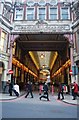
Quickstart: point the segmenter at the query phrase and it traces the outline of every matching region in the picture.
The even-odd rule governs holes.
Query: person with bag
[[[42,96],[41,95],[39,99],[41,100],[41,98],[44,98],[48,100],[46,101],[49,101],[48,88],[48,86],[46,82],[43,87],[43,90],[44,92]]]
[[[18,85],[15,83],[13,87],[13,90],[16,96],[18,97],[20,94],[19,85]]]

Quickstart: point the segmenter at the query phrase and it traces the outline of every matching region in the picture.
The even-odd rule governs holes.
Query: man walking
[[[59,83],[58,92],[58,100],[60,100],[60,94],[62,96],[61,100],[65,99],[64,98],[63,91],[64,90],[62,85],[63,84]]]
[[[30,93],[31,94],[31,98],[33,98],[32,87],[32,83],[28,81],[28,82],[26,86],[27,93],[25,97],[26,99],[29,94]]]
[[[9,92],[10,96],[12,96],[13,86],[13,85],[10,80],[8,80],[9,88]]]
[[[43,88],[44,92],[44,93],[40,98],[41,101],[41,98],[46,98],[47,100],[48,101],[49,101],[48,92],[48,88],[47,83],[45,83]]]

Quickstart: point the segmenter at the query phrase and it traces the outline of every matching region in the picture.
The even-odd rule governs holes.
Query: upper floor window
[[[57,8],[50,8],[49,19],[52,20],[56,20],[57,18]]]
[[[0,46],[0,50],[6,52],[6,48],[4,47],[6,47],[7,39],[7,34],[3,31],[2,30],[1,35]]]
[[[34,8],[27,8],[26,15],[26,19],[29,20],[34,20],[35,18],[35,14],[34,16],[35,11],[34,13]]]
[[[62,20],[66,20],[70,19],[70,15],[69,8],[67,7],[63,8],[61,8],[61,18]]]
[[[41,20],[45,20],[46,18],[46,9],[44,8],[39,8],[38,11],[38,19]]]
[[[23,10],[24,12],[23,8],[16,8],[15,11],[15,20],[23,20]]]
[[[10,20],[11,14],[9,10],[7,10],[4,6],[3,15],[9,22]]]

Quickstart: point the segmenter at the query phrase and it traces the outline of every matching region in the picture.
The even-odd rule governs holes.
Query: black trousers
[[[63,92],[58,92],[58,99],[60,99],[60,94],[62,97],[63,100],[64,98]]]
[[[30,92],[30,94],[33,99],[33,96],[32,91],[27,91],[27,93],[25,97],[26,98],[29,94]]]
[[[12,95],[12,89],[9,89],[9,93],[11,97]]]
[[[73,93],[73,99],[76,99],[77,95],[79,98],[79,94],[74,92]]]
[[[45,92],[40,98],[40,99],[43,98],[47,98],[45,99],[49,100],[48,96],[48,92]]]

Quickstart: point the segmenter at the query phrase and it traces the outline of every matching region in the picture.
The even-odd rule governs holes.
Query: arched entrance
[[[17,49],[17,51],[19,51],[21,52],[21,50],[23,51],[24,55],[30,51],[34,53],[36,53],[38,51],[48,51],[52,53],[52,55],[53,56],[54,54],[53,53],[56,52],[58,53],[59,57],[57,60],[57,64],[56,62],[52,68],[51,67],[51,79],[57,80],[57,79],[62,81],[63,82],[62,80],[65,80],[63,81],[68,83],[69,75],[70,74],[66,74],[69,72],[70,62],[68,66],[68,64],[66,64],[67,60],[71,59],[70,58],[69,43],[68,37],[67,39],[64,35],[65,34],[61,34],[55,33],[57,34],[49,33],[27,33],[25,34],[19,34],[19,36],[15,38],[16,45],[14,45],[15,49]],[[17,53],[16,51],[13,56],[15,58],[19,60],[20,59],[18,55],[19,54],[15,54]],[[22,73],[24,74],[23,70],[22,72],[21,69],[19,69],[17,70],[19,75],[20,72],[20,74]],[[61,67],[61,72],[58,74],[56,73]],[[55,72],[56,74],[56,77],[55,75],[52,79],[52,77],[54,74]],[[21,48],[18,50],[18,45]],[[52,58],[55,59],[53,58],[55,57],[51,57],[51,61],[52,63]],[[67,66],[68,67],[63,67],[63,65]],[[15,70],[16,71],[16,68],[14,68]],[[23,60],[22,58],[21,62]]]

